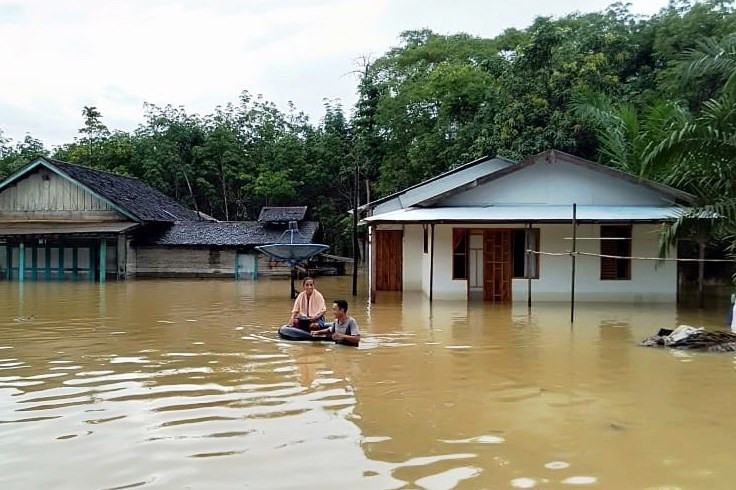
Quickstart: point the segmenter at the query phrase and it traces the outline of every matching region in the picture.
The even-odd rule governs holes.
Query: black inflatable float
[[[297,341],[332,341],[331,336],[311,336],[310,333],[302,329],[287,325],[283,325],[278,329],[278,333],[281,338],[286,340]]]

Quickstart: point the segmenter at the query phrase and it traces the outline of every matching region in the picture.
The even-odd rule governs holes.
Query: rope
[[[636,260],[666,261],[681,262],[725,262],[729,263],[736,262],[736,259],[708,259],[686,258],[671,258],[649,257],[623,256],[600,254],[581,252],[572,252],[572,251],[557,253],[536,251],[528,249],[527,252],[535,255],[558,256],[585,256],[605,258],[615,259]]]

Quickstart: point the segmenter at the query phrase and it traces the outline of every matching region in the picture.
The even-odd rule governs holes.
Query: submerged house
[[[260,269],[267,274],[279,273],[284,267],[257,255],[253,247],[277,241],[287,226],[286,221],[296,221],[300,228],[297,240],[312,242],[319,230],[319,223],[306,221],[306,208],[264,208],[261,221],[239,222],[219,222],[207,216],[188,209],[159,191],[134,178],[40,157],[0,183],[0,278],[12,280],[52,280],[69,279],[100,280],[139,277],[213,277],[257,278]]]
[[[549,150],[519,163],[500,157],[484,157],[364,206],[368,216],[363,221],[369,225],[369,253],[371,300],[381,291],[423,291],[430,299],[479,300],[503,303],[532,298],[539,301],[567,300],[570,296],[573,234],[577,251],[583,253],[576,258],[576,298],[585,301],[675,301],[677,292],[677,263],[652,260],[637,260],[630,257],[658,257],[661,224],[676,218],[684,206],[692,204],[695,197],[681,191],[558,151]],[[573,232],[573,204],[576,209],[576,224]]]

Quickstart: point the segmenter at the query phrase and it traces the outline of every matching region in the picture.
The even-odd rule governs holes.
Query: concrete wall
[[[677,266],[675,262],[642,261],[634,260],[631,266],[631,280],[600,280],[600,257],[577,257],[576,298],[581,301],[662,302],[672,302],[676,300],[677,277]],[[513,228],[515,226],[471,225],[435,225],[434,298],[441,300],[463,300],[467,298],[467,281],[452,279],[452,228]],[[532,279],[532,301],[567,301],[570,296],[571,272],[571,260],[569,256],[543,256],[539,260],[539,279]],[[404,230],[403,273],[405,291],[422,291],[429,294],[430,254],[423,254],[422,225],[405,225]],[[632,256],[657,257],[659,225],[640,224],[632,227]],[[571,249],[571,240],[565,240],[571,233],[570,225],[539,225],[540,233],[540,250],[544,252],[565,252]],[[527,279],[513,279],[512,284],[512,296],[514,301],[525,301],[527,297]],[[600,238],[600,225],[586,225],[578,226],[578,237]],[[596,240],[579,240],[577,249],[582,252],[600,253],[600,242]]]
[[[473,206],[497,204],[528,204],[570,205],[574,203],[581,205],[648,205],[652,206],[668,204],[662,194],[622,179],[617,179],[598,171],[561,161],[554,164],[539,163],[444,200],[436,205],[441,206]]]
[[[96,221],[113,221],[127,219],[104,202],[82,188],[62,178],[46,169],[42,168],[0,192],[0,219],[16,220],[20,219],[33,220],[51,220]]]

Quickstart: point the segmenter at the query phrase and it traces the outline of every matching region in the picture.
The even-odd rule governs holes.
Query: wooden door
[[[511,301],[512,257],[512,243],[510,230],[485,230],[484,239],[484,301],[505,303]]]
[[[377,230],[375,236],[375,246],[376,256],[375,260],[376,272],[376,290],[383,291],[402,291],[402,275],[403,231],[385,230]]]

